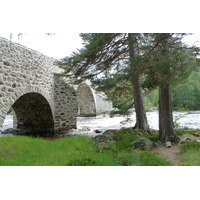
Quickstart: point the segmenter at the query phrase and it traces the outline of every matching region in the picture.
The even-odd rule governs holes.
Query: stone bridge
[[[78,115],[83,116],[94,116],[106,112],[112,108],[112,103],[105,100],[105,95],[95,92],[87,81],[78,86],[69,85],[69,80],[65,80],[62,76],[59,76],[60,70],[55,64],[54,66],[55,59],[46,56],[36,51],[23,46],[0,37],[0,132],[5,118],[11,107],[14,112],[16,128],[38,132],[42,131],[48,133],[62,133],[72,128],[76,128],[76,118]]]

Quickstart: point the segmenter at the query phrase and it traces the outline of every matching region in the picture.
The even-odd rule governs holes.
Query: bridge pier
[[[78,103],[77,103],[75,90],[67,84],[65,79],[62,77],[58,75],[55,75],[54,78],[55,87],[54,88],[54,99],[55,105],[54,103],[55,111],[54,122],[55,122],[54,126],[55,132],[60,133],[64,132],[70,129],[76,129],[76,119],[78,111]]]

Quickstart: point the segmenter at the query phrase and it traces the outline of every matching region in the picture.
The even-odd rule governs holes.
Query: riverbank
[[[131,114],[133,115],[128,116],[124,116],[116,115],[112,117],[111,118],[109,114],[102,115],[95,117],[78,117],[77,120],[77,129],[70,130],[70,134],[75,135],[79,134],[94,137],[98,135],[101,135],[104,131],[112,129],[120,129],[123,127],[127,128],[129,127],[133,127],[136,121],[135,113]],[[176,126],[176,128],[186,128],[184,127],[191,129],[200,129],[200,111],[186,111],[182,112],[173,112],[174,121]],[[158,111],[155,111],[151,112],[147,112],[147,116],[149,125],[151,129],[159,130],[158,129]],[[3,126],[3,131],[10,128],[13,128],[13,116],[11,115],[7,115]]]
[[[85,136],[73,136],[57,139],[51,139],[35,138],[24,136],[0,137],[0,165],[3,166],[168,166],[172,165],[177,166],[181,166],[185,165],[190,166],[200,166],[200,141],[200,130],[179,129],[177,133],[181,139],[180,144],[173,144],[171,148],[167,148],[158,143],[158,132],[152,129],[153,135],[133,131],[127,127],[120,130],[108,131],[103,134],[93,138]],[[141,140],[147,142],[147,147],[141,143]],[[142,146],[135,145],[139,139]]]

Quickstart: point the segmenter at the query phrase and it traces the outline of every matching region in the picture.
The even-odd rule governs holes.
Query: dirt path
[[[157,143],[155,148],[152,149],[152,152],[163,157],[163,158],[167,160],[173,165],[177,166],[179,162],[180,150],[178,146],[179,145],[174,145],[170,148],[166,148],[164,145]]]

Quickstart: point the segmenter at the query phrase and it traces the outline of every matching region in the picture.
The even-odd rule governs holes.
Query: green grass
[[[120,151],[116,156],[120,162],[120,165],[127,166],[168,166],[172,165],[170,163],[159,156],[154,154],[150,152],[144,151],[145,152],[136,153],[134,152],[131,154],[125,151]]]
[[[200,143],[196,141],[190,141],[186,143],[181,146],[180,157],[180,165],[189,166],[200,166]]]
[[[80,136],[58,139],[54,141],[47,141],[43,139],[39,138],[34,138],[22,136],[12,137],[0,137],[0,165],[3,166],[61,166],[72,165],[85,166],[83,165],[91,166],[95,165],[100,166],[112,166],[118,164],[115,160],[108,152],[102,153],[93,140],[89,138],[84,136]]]
[[[34,138],[26,136],[12,136],[0,137],[0,166],[125,166],[129,165],[138,166],[156,166],[169,165],[169,163],[160,157],[149,152],[134,152],[131,147],[130,142],[140,137],[129,132],[123,133],[124,137],[120,136],[117,141],[113,141],[108,143],[108,148],[103,149],[97,146],[97,142],[93,139],[89,138],[85,136],[76,136],[58,139],[53,141],[48,141],[41,138]]]
[[[168,166],[171,164],[170,163],[159,156],[147,151],[139,151],[141,152],[134,151],[131,142],[132,142],[137,139],[141,137],[141,136],[136,134],[136,132],[130,129],[124,128],[122,129],[117,131],[115,136],[115,140],[112,140],[107,143],[107,151],[111,152],[114,157],[118,159],[118,164],[124,166]],[[144,134],[146,135],[142,135],[142,137],[147,137],[151,140],[153,141],[157,141],[158,139],[158,134],[156,134],[152,136],[149,134]]]
[[[108,147],[115,153],[117,153],[119,151],[130,151],[132,150],[132,146],[131,143],[135,140],[141,137],[145,137],[149,138],[152,142],[154,142],[158,141],[158,132],[155,132],[154,135],[151,135],[147,133],[140,135],[139,136],[137,131],[134,131],[128,128],[123,128],[119,130],[118,130],[115,135],[115,140],[113,140],[108,143]]]
[[[199,130],[197,129],[190,129],[184,128],[186,129],[175,129],[176,134],[182,137],[183,138],[187,137],[191,139],[191,141],[189,141],[181,145],[180,150],[180,160],[179,165],[184,166],[200,166],[200,143],[196,141],[195,142],[196,138],[199,134]],[[196,133],[196,136],[195,135]]]

